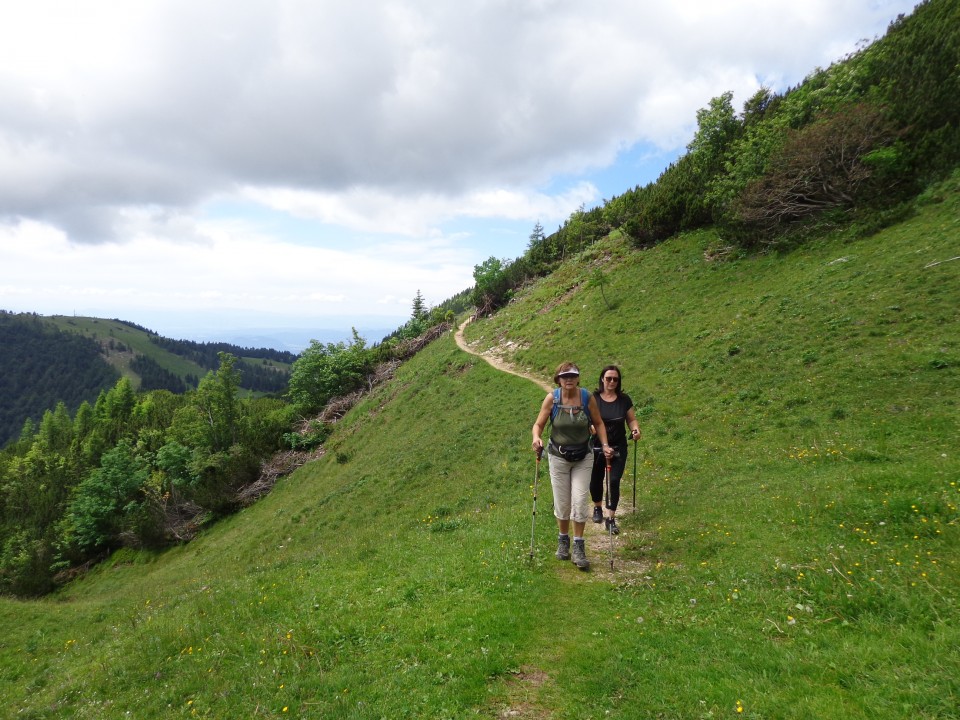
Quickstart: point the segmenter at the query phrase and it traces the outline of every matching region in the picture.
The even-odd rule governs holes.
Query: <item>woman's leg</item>
[[[627,452],[626,448],[621,448],[617,456],[613,458],[611,466],[610,481],[610,495],[608,502],[609,517],[614,519],[619,502],[620,496],[621,479],[624,473],[627,461]]]
[[[584,530],[590,506],[590,483],[593,458],[589,456],[583,460],[573,464],[571,475],[571,516],[574,528],[574,534],[571,558],[580,570],[589,570],[590,564],[585,552]]]
[[[593,521],[597,523],[601,522],[603,517],[602,506],[604,491],[605,462],[602,456],[595,453],[592,469],[590,483],[590,492],[594,507]]]
[[[570,560],[570,546],[569,529],[571,510],[571,463],[556,456],[548,454],[548,458],[554,507],[554,512],[558,527],[558,545],[556,557],[561,560]]]
[[[574,532],[576,536],[582,536],[582,532],[589,515],[591,504],[591,484],[592,472],[594,465],[592,456],[588,456],[582,460],[571,463],[570,502],[570,516],[574,524]]]
[[[572,491],[572,463],[554,455],[548,455],[549,461],[549,467],[553,497],[554,513],[561,531],[566,533],[571,515]]]

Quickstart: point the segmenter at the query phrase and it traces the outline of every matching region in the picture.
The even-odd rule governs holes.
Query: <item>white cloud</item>
[[[549,222],[565,220],[574,208],[597,201],[600,194],[591,183],[581,182],[557,196],[527,189],[479,188],[458,196],[443,195],[438,193],[400,196],[379,188],[352,188],[340,193],[278,188],[248,188],[243,191],[243,196],[257,203],[278,211],[361,232],[390,233],[402,236],[428,238],[438,236],[440,224],[455,218],[506,218],[516,220],[539,218]]]
[[[444,298],[444,273],[469,283],[471,265],[492,253],[483,223],[500,223],[514,234],[513,257],[523,251],[526,231],[537,219],[549,227],[611,191],[593,180],[626,154],[667,156],[684,148],[694,131],[696,110],[729,89],[740,104],[763,83],[781,89],[881,33],[896,14],[913,9],[907,0],[748,0],[639,3],[634,0],[544,1],[329,0],[137,0],[33,0],[0,8],[0,219],[7,226],[0,242],[32,247],[17,276],[5,281],[0,300],[31,297],[26,287],[52,287],[39,270],[50,237],[57,237],[54,264],[71,255],[75,278],[61,278],[72,293],[130,296],[126,276],[90,266],[108,255],[124,270],[163,267],[171,293],[153,292],[157,298],[224,304],[279,299],[224,280],[212,296],[202,297],[178,278],[209,284],[218,272],[237,272],[247,283],[264,282],[257,269],[285,277],[282,265],[347,267],[355,274],[366,263],[378,297],[394,286],[402,299],[431,283]],[[412,240],[451,262],[427,264],[410,252],[391,270],[406,282],[380,274],[393,242]],[[290,302],[350,306],[360,279],[351,288],[310,295],[293,288]],[[280,223],[257,224],[263,212],[314,225],[317,248],[310,248],[309,231],[290,239]],[[235,223],[214,211],[229,207]],[[218,234],[230,227],[241,239]]]
[[[42,224],[27,222],[0,230],[0,296],[18,302],[30,297],[32,310],[46,314],[69,314],[79,308],[115,306],[128,314],[160,306],[169,311],[238,311],[247,308],[284,313],[291,317],[312,317],[335,314],[408,316],[413,293],[408,291],[411,281],[439,302],[472,283],[472,269],[465,252],[436,241],[432,253],[401,245],[378,246],[358,253],[285,243],[250,233],[241,236],[236,226],[225,228],[210,223],[202,229],[208,234],[203,242],[187,244],[143,236],[126,243],[71,244],[62,233]],[[385,311],[382,296],[397,298]]]

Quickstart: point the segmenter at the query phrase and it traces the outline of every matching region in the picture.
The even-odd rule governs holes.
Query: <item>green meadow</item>
[[[322,458],[280,481],[269,497],[206,530],[191,543],[160,554],[123,550],[50,597],[39,601],[0,600],[0,715],[12,718],[696,718],[960,718],[960,239],[960,180],[928,192],[904,221],[867,238],[844,232],[787,252],[743,256],[725,249],[713,232],[691,233],[639,252],[614,234],[521,291],[505,309],[464,329],[473,349],[503,351],[517,368],[547,380],[564,359],[578,362],[591,389],[603,364],[618,363],[645,433],[627,464],[617,539],[588,526],[589,574],[553,557],[556,535],[546,466],[539,473],[533,558],[530,554],[536,467],[529,432],[544,392],[529,380],[504,373],[458,348],[451,333],[424,349],[338,423]]]

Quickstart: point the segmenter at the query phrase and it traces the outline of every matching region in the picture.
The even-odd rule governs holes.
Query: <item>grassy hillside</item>
[[[272,494],[184,547],[158,556],[126,551],[48,601],[0,601],[0,706],[13,717],[608,718],[953,718],[960,698],[959,524],[960,316],[960,196],[956,185],[931,194],[916,216],[869,239],[834,238],[789,254],[716,260],[715,236],[698,232],[638,253],[612,238],[528,289],[503,312],[466,329],[477,347],[513,346],[517,363],[546,376],[564,358],[579,362],[591,387],[603,363],[618,362],[641,416],[636,511],[624,508],[611,572],[607,537],[588,527],[589,575],[554,559],[555,529],[545,466],[541,471],[534,561],[529,556],[534,470],[528,436],[542,392],[528,381],[497,372],[442,338],[414,358],[340,423],[323,458],[280,482]],[[603,292],[586,281],[604,272]],[[632,496],[631,460],[624,495]]]
[[[129,367],[136,354],[146,355],[167,370],[182,378],[191,375],[202,378],[207,371],[195,363],[163,350],[150,341],[147,333],[117,320],[83,317],[61,316],[49,316],[48,320],[64,331],[74,332],[97,340],[105,349],[105,356],[108,362],[124,376],[130,378],[135,388],[139,386],[139,376]]]
[[[142,355],[154,361],[161,367],[182,379],[192,376],[198,378],[204,377],[210,370],[190,360],[163,349],[151,341],[149,333],[141,329],[120,321],[96,318],[69,316],[52,316],[45,318],[62,330],[76,333],[95,339],[105,348],[106,358],[122,375],[130,378],[135,388],[139,386],[139,376],[130,366],[136,354]],[[288,372],[291,365],[271,360],[266,363]],[[244,358],[241,354],[241,358],[256,364],[264,362],[256,358]]]

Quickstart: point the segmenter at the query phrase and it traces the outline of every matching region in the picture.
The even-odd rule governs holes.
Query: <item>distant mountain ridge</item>
[[[285,392],[295,353],[271,348],[249,348],[223,342],[205,343],[165,338],[145,327],[124,320],[65,316],[42,316],[35,314],[0,311],[0,447],[18,437],[27,418],[37,422],[43,414],[62,401],[72,413],[83,401],[94,402],[101,391],[109,389],[122,377],[128,377],[135,388],[144,390],[163,389],[179,394],[196,386],[201,378],[218,365],[218,353],[224,352],[237,356],[242,388],[253,393],[268,394]]]
[[[324,344],[329,343],[348,342],[353,338],[349,323],[345,328],[304,326],[300,327],[277,327],[255,326],[239,328],[230,327],[217,334],[210,332],[195,333],[190,336],[199,342],[224,342],[243,347],[272,348],[286,351],[299,355],[314,340]],[[392,325],[387,325],[385,320],[375,325],[363,326],[353,322],[359,334],[370,343],[378,342],[393,333],[403,321],[399,320]]]

